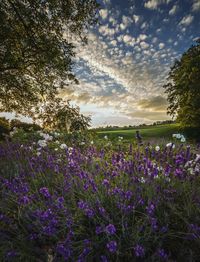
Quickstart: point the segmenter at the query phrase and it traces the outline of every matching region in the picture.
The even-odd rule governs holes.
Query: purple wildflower
[[[104,231],[102,226],[97,226],[95,231],[97,235],[103,232]]]
[[[158,249],[157,254],[162,260],[167,260],[168,258],[168,256],[164,249]]]
[[[63,243],[59,243],[56,248],[56,252],[60,255],[66,260],[67,260],[69,259],[71,255],[71,252],[68,246],[67,248]]]
[[[138,257],[142,257],[140,258],[144,257],[145,253],[144,247],[138,244],[134,247],[135,256]]]
[[[101,255],[100,260],[101,258],[101,262],[108,262],[108,260],[106,256],[105,255]]]
[[[50,194],[48,188],[44,187],[43,187],[39,189],[39,191],[44,197],[49,198],[52,196]]]
[[[116,230],[115,226],[112,224],[110,224],[106,226],[106,233],[110,235],[111,235],[115,234]]]
[[[111,241],[109,242],[108,242],[106,246],[108,249],[110,253],[115,253],[117,250],[117,242],[115,241]]]

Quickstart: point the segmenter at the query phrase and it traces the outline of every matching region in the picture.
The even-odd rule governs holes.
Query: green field
[[[118,129],[110,131],[101,131],[97,132],[98,136],[101,138],[105,136],[105,135],[108,136],[109,139],[114,139],[119,137],[120,136],[127,140],[134,139],[135,139],[135,136],[136,130],[139,130],[142,137],[142,138],[147,139],[158,138],[163,139],[171,137],[173,133],[175,133],[179,132],[179,125],[177,124],[169,124],[167,125],[162,125],[146,127],[142,128],[126,129]]]

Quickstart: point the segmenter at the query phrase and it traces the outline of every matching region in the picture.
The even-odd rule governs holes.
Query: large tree
[[[96,0],[1,0],[0,3],[0,111],[13,111],[25,114],[30,114],[32,106],[37,105],[40,101],[46,97],[51,98],[56,94],[57,90],[73,81],[78,82],[72,72],[74,51],[74,46],[72,42],[72,36],[85,43],[86,39],[84,33],[87,27],[96,21],[96,14],[98,7]]]
[[[200,127],[200,40],[198,40],[195,45],[191,46],[182,56],[179,60],[175,61],[174,65],[169,72],[168,81],[164,86],[166,94],[167,92],[169,105],[168,109],[168,113],[172,115],[177,117],[177,119],[183,126]]]
[[[80,113],[80,111],[79,107],[74,107],[70,105],[69,101],[65,101],[60,98],[54,98],[53,100],[47,101],[43,104],[42,104],[35,108],[36,110],[34,116],[35,114],[35,120],[40,122],[42,124],[43,128],[51,130],[57,130],[65,132],[74,131],[79,131],[87,129],[90,125],[91,120],[89,116],[85,116]]]

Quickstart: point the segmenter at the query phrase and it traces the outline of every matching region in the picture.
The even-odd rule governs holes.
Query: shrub
[[[7,135],[8,135],[10,130],[9,122],[6,118],[2,117],[0,119],[0,139],[4,139],[6,134]]]
[[[5,261],[12,257],[14,261],[36,261],[39,257],[41,261],[198,261],[200,254],[199,244],[200,236],[200,197],[200,155],[196,154],[187,146],[179,145],[174,148],[173,144],[165,146],[160,146],[158,150],[152,145],[115,150],[98,149],[92,144],[81,149],[79,146],[70,147],[53,140],[49,135],[41,134],[46,142],[30,143],[22,145],[18,143],[0,144],[0,164],[1,192],[0,205],[1,210],[0,219],[0,260]],[[57,150],[49,145],[53,143],[57,144]]]
[[[10,121],[10,126],[12,131],[14,128],[18,128],[18,129],[20,128],[27,132],[33,131],[37,131],[43,129],[40,126],[34,123],[30,123],[22,122],[21,121],[17,119],[14,119]]]

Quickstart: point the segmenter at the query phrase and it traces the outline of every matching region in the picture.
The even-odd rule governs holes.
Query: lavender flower
[[[48,188],[44,187],[43,187],[39,189],[39,191],[44,197],[49,198],[52,196],[50,194]]]
[[[145,256],[145,252],[144,247],[138,244],[134,247],[134,252],[136,257],[140,257],[141,258]]]
[[[116,229],[114,225],[112,224],[110,224],[106,226],[106,233],[110,235],[112,235],[116,233]]]
[[[111,241],[109,242],[108,242],[106,246],[108,249],[110,253],[115,253],[117,250],[117,242],[115,241]]]

